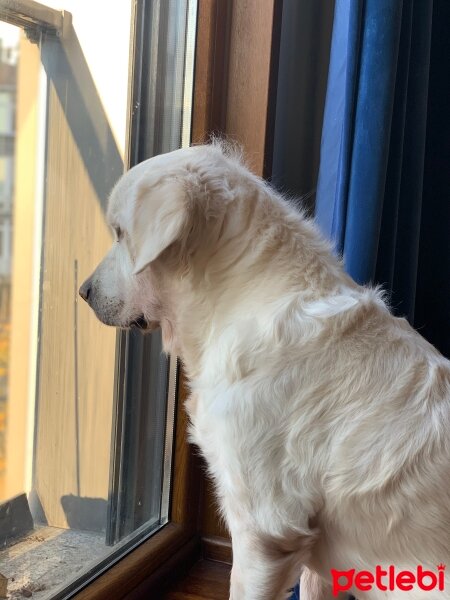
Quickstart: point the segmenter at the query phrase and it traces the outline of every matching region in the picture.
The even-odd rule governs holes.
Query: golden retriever
[[[239,155],[219,143],[182,149],[147,160],[127,172],[112,191],[107,219],[116,233],[116,243],[79,291],[103,323],[118,327],[162,328],[164,349],[181,357],[190,381],[191,397],[186,406],[191,420],[191,437],[205,455],[232,538],[233,558],[230,599],[235,600],[283,600],[301,575],[301,600],[326,600],[352,593],[360,599],[442,599],[450,597],[450,582],[443,565],[450,563],[450,363],[401,318],[393,317],[379,289],[357,285],[344,271],[313,223],[244,166]]]

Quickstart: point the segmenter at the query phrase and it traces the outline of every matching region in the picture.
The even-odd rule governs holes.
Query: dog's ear
[[[181,183],[176,180],[166,180],[156,186],[141,190],[136,200],[133,222],[133,233],[132,237],[135,257],[135,265],[133,274],[138,274],[150,263],[156,259],[165,249],[180,237],[187,218],[187,210],[184,191]]]

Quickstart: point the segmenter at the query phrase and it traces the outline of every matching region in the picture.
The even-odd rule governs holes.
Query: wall
[[[10,457],[14,455],[14,483],[11,474],[9,492],[28,491],[34,518],[55,526],[97,530],[105,530],[111,454],[111,432],[113,409],[116,331],[100,324],[76,293],[79,285],[90,274],[111,244],[112,236],[105,219],[108,195],[123,171],[127,118],[128,66],[131,2],[123,0],[117,2],[70,0],[59,2],[51,0],[45,4],[72,12],[72,25],[67,18],[63,37],[46,36],[42,44],[40,60],[47,83],[46,149],[41,172],[33,173],[32,160],[39,142],[37,117],[30,121],[30,115],[36,108],[38,82],[34,81],[35,89],[21,95],[30,106],[18,112],[17,126],[22,132],[23,159],[17,164],[16,179],[19,183],[15,199],[17,242],[14,247],[13,336],[11,395],[17,408],[15,433],[9,432]],[[31,60],[36,61],[37,46],[33,46],[33,58],[24,55],[21,68],[30,78]],[[43,195],[43,209],[40,215],[34,211],[40,191]],[[31,126],[27,141],[24,133],[27,123]],[[42,233],[42,248],[34,246]],[[33,253],[39,253],[32,273]],[[37,294],[33,295],[33,282],[37,278]],[[33,338],[33,318],[36,326]]]

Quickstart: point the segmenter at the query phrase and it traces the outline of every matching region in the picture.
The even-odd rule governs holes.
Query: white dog
[[[181,355],[190,383],[192,396],[188,402],[192,438],[205,455],[231,535],[234,555],[230,597],[234,600],[283,600],[302,572],[301,600],[324,600],[352,593],[360,599],[442,599],[450,597],[450,581],[441,563],[450,565],[450,363],[404,321],[391,315],[379,290],[358,286],[346,275],[313,224],[259,178],[250,173],[235,154],[219,143],[184,149],[150,159],[130,170],[118,183],[111,195],[108,218],[118,237],[115,245],[80,290],[101,321],[119,327],[162,328],[164,350]]]

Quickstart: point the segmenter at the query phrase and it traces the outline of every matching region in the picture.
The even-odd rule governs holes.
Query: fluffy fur
[[[125,328],[134,323],[149,329],[160,323],[166,351],[180,354],[190,381],[191,397],[186,406],[190,416],[192,440],[201,448],[215,482],[222,513],[231,532],[234,558],[230,599],[235,600],[283,600],[302,572],[302,600],[331,600],[330,569],[373,569],[378,564],[414,570],[418,564],[433,568],[450,560],[450,363],[404,321],[391,315],[380,291],[353,283],[313,224],[259,178],[248,172],[237,154],[218,143],[178,151],[148,160],[125,174],[112,193],[108,218],[118,234],[118,241],[80,291],[102,321]],[[445,598],[440,592],[373,592],[359,593],[359,600]]]

